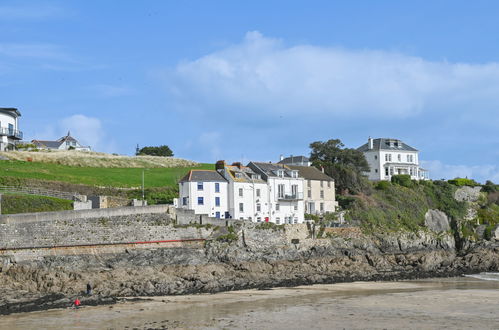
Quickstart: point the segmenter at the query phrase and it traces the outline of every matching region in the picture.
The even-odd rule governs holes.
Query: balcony
[[[303,200],[303,194],[302,192],[298,192],[296,193],[290,193],[288,194],[278,195],[278,200],[283,201],[290,201],[299,200]]]
[[[0,127],[0,136],[7,136],[13,139],[22,140],[23,138],[23,133],[20,131],[5,127]]]

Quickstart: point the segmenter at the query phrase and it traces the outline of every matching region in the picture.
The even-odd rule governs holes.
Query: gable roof
[[[287,166],[294,170],[298,170],[299,174],[299,176],[304,178],[305,179],[309,180],[330,181],[334,181],[334,179],[333,179],[315,167],[313,166],[299,166],[289,165]]]
[[[251,162],[247,165],[250,167],[254,166],[257,170],[261,172],[265,175],[269,177],[278,177],[276,171],[280,170],[284,170],[284,177],[290,177],[292,176],[288,173],[292,170],[289,166],[282,164],[269,163],[261,162]]]
[[[63,142],[57,141],[38,140],[32,140],[31,142],[37,146],[45,147],[50,148],[59,148],[62,143]]]
[[[221,174],[214,170],[191,170],[178,182],[226,182],[226,180]]]
[[[227,172],[230,176],[231,179],[236,182],[260,183],[265,183],[265,181],[260,178],[259,179],[253,177],[258,173],[256,173],[250,168],[246,166],[229,165],[225,165]]]
[[[373,140],[373,148],[369,150],[368,142],[356,149],[363,152],[374,150],[380,150],[403,151],[419,151],[412,147],[397,139],[385,138],[378,138]],[[394,144],[397,143],[397,146]]]
[[[280,164],[293,164],[300,163],[304,164],[309,162],[309,158],[304,156],[289,156],[291,157],[287,157],[277,163]]]

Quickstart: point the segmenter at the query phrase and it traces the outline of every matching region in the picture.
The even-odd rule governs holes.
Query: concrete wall
[[[153,206],[133,207],[127,207],[104,209],[77,210],[71,211],[47,212],[18,214],[8,215],[0,215],[0,224],[28,222],[49,221],[83,219],[118,216],[131,215],[166,213],[171,213],[172,206],[168,205],[151,205]]]
[[[122,207],[130,205],[131,201],[128,199],[122,197],[110,196],[88,196],[88,200],[92,201],[92,208],[96,209],[99,208],[113,208]]]

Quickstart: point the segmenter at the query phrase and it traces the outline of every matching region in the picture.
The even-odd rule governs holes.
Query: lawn
[[[4,176],[58,181],[104,187],[140,187],[142,184],[142,168],[109,168],[87,167],[77,167],[48,163],[0,160],[0,176]],[[172,187],[176,186],[178,180],[184,176],[191,169],[214,169],[214,164],[200,164],[200,166],[192,167],[156,168],[144,169],[145,187],[163,187],[168,186]]]
[[[65,200],[51,197],[16,194],[2,194],[2,201],[1,210],[2,214],[15,214],[20,213],[43,212],[56,211],[69,210],[73,210],[73,202],[69,200]]]

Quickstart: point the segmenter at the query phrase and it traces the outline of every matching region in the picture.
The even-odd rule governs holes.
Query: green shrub
[[[352,204],[356,201],[356,198],[351,196],[337,195],[336,194],[336,199],[339,205],[342,209],[349,209]]]
[[[284,229],[284,225],[278,225],[274,223],[270,222],[265,222],[261,223],[254,227],[257,229],[266,230],[282,230]]]
[[[69,200],[65,200],[51,197],[17,194],[2,194],[2,201],[1,210],[2,214],[15,214],[20,213],[43,212],[69,210],[73,210],[73,202]]]
[[[375,189],[380,190],[386,190],[390,187],[391,183],[388,181],[380,181],[376,184]]]
[[[315,220],[313,221],[317,222],[321,219],[320,218],[318,215],[310,214],[305,213],[304,215],[304,219],[307,220]]]
[[[225,235],[222,235],[216,238],[217,241],[230,243],[238,240],[238,235],[234,233],[229,233]]]
[[[391,181],[393,184],[397,184],[408,188],[412,187],[413,185],[410,175],[404,174],[402,175],[394,175],[391,177]]]
[[[466,186],[470,186],[472,187],[481,185],[475,181],[471,179],[465,178],[454,178],[456,179],[449,180],[447,181],[451,184],[459,187]]]

